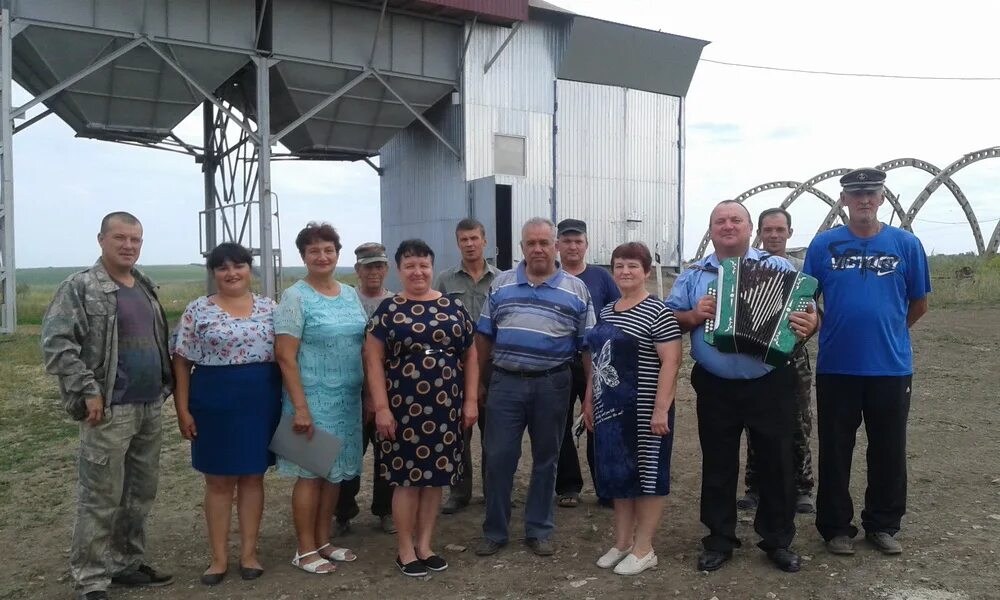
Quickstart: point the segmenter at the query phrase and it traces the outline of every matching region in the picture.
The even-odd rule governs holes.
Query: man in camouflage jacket
[[[173,578],[154,570],[144,562],[145,518],[156,495],[161,441],[161,407],[172,389],[166,318],[151,281],[134,268],[142,245],[142,226],[133,215],[118,212],[104,218],[98,240],[102,250],[101,258],[90,268],[71,275],[59,286],[42,324],[42,347],[46,371],[58,377],[63,406],[73,419],[80,422],[80,441],[78,505],[69,563],[79,599],[96,600],[107,598],[106,588],[112,583],[125,586],[167,585]]]

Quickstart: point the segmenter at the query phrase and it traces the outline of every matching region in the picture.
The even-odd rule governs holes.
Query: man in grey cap
[[[392,297],[393,293],[384,288],[384,281],[388,273],[388,260],[384,245],[376,242],[369,242],[360,245],[355,249],[356,258],[355,271],[358,279],[357,292],[368,317],[372,315],[384,299]],[[350,531],[352,519],[360,513],[356,498],[360,488],[360,476],[342,483],[335,513],[337,535],[344,535]],[[372,514],[379,518],[381,530],[392,535],[396,530],[392,517],[392,488],[386,481],[373,472],[373,497],[371,507]],[[366,448],[369,441],[376,448],[374,423],[370,416],[367,397],[364,397],[364,411]]]
[[[587,235],[587,225],[583,220],[567,218],[557,224],[557,246],[562,269],[583,281],[591,295],[595,318],[607,304],[614,302],[620,298],[620,292],[609,272],[602,267],[588,264],[585,257],[590,244]],[[575,508],[579,503],[579,496],[584,482],[572,430],[576,403],[582,404],[587,382],[584,373],[581,357],[577,356],[571,364],[572,382],[572,394],[557,468],[556,489],[557,504],[562,508]],[[594,477],[594,449],[592,436],[588,431],[586,453],[592,481]],[[611,500],[598,498],[599,505],[611,508]]]
[[[819,494],[817,499],[816,526],[832,554],[853,555],[853,539],[859,531],[853,524],[854,507],[849,489],[854,447],[859,426],[864,422],[867,434],[867,486],[861,520],[867,541],[884,554],[900,554],[903,548],[895,538],[905,513],[907,488],[906,459],[906,433],[913,369],[909,329],[928,311],[927,296],[931,289],[927,257],[921,243],[912,233],[880,222],[876,212],[884,201],[885,172],[863,167],[841,177],[841,203],[848,208],[848,224],[816,235],[808,249],[803,271],[818,279],[826,310],[820,333],[816,370],[817,413],[819,441]]]

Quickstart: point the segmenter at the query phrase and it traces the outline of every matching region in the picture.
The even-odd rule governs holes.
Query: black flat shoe
[[[768,552],[767,555],[770,561],[776,565],[780,569],[785,572],[794,573],[800,571],[800,557],[795,553],[785,548],[779,548]]]
[[[728,553],[712,550],[704,550],[699,556],[697,565],[698,571],[716,571],[732,558],[732,552]]]
[[[239,570],[241,579],[246,580],[254,580],[262,576],[265,571],[261,568],[257,568],[245,567],[240,564]]]
[[[423,565],[425,567],[431,571],[438,572],[446,570],[449,566],[446,560],[439,556],[433,554],[423,559],[418,559]]]
[[[405,564],[402,563],[401,559],[397,556],[395,563],[397,567],[404,575],[411,577],[423,577],[428,575],[428,571],[422,562],[418,559]]]
[[[200,578],[200,582],[204,585],[209,586],[214,586],[220,584],[225,578],[227,574],[227,571],[224,571],[220,573],[203,574]]]

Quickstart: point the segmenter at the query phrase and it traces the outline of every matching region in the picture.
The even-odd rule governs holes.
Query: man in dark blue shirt
[[[589,290],[596,316],[608,304],[620,299],[620,292],[607,269],[586,263],[586,253],[588,248],[587,227],[586,222],[575,219],[564,219],[557,225],[558,233],[557,246],[563,270],[583,281]],[[559,506],[570,508],[577,506],[583,482],[574,436],[572,432],[576,403],[582,403],[586,385],[581,358],[578,356],[571,365],[573,379],[571,400],[557,469],[556,492]],[[592,434],[587,433],[587,459],[593,482],[594,476],[594,455]],[[610,500],[599,498],[601,506],[611,507]]]

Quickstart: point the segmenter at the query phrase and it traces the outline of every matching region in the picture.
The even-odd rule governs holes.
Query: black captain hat
[[[860,168],[851,171],[844,175],[839,180],[844,192],[858,192],[877,191],[883,187],[886,176],[886,172],[873,168]]]
[[[557,231],[558,235],[561,235],[569,233],[587,234],[587,226],[585,222],[581,220],[568,218],[559,222],[557,226]]]

